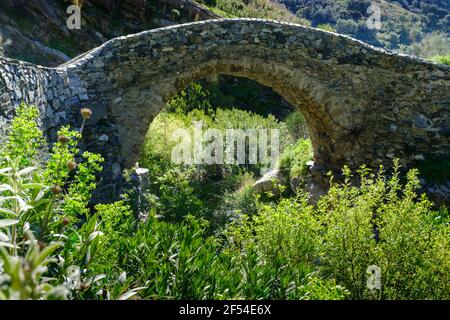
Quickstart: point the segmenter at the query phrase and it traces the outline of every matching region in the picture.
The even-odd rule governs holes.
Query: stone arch
[[[140,150],[149,126],[154,117],[163,109],[167,101],[192,82],[208,76],[214,76],[223,74],[247,78],[271,88],[302,113],[306,120],[315,153],[316,164],[326,167],[327,169],[336,168],[341,164],[346,163],[346,159],[339,158],[339,154],[351,158],[351,154],[354,149],[350,144],[346,150],[341,149],[338,153],[335,147],[339,140],[344,138],[348,133],[336,123],[321,115],[326,114],[327,95],[326,90],[318,84],[314,86],[298,72],[287,69],[277,64],[268,64],[256,59],[247,60],[242,58],[238,61],[234,60],[214,60],[204,64],[195,66],[187,71],[172,78],[163,80],[157,84],[150,85],[144,81],[138,81],[140,85],[134,85],[122,96],[123,100],[116,107],[118,118],[120,143],[123,147],[122,152],[126,166],[130,166],[138,160]],[[141,92],[151,92],[149,100],[145,99],[140,103],[133,106],[137,110],[130,113],[130,101],[135,94],[133,90]],[[139,121],[128,115],[140,113]]]
[[[356,167],[362,164],[390,166],[394,157],[400,158],[403,164],[410,165],[419,159],[437,156],[449,157],[450,153],[449,131],[450,68],[376,48],[342,35],[297,25],[257,19],[219,19],[161,28],[114,39],[54,69],[20,64],[13,75],[8,61],[0,64],[0,73],[7,84],[8,100],[13,102],[21,99],[14,93],[20,84],[8,84],[9,79],[35,77],[37,81],[30,83],[32,94],[27,100],[40,102],[50,131],[62,123],[79,124],[78,111],[81,106],[90,106],[94,111],[94,118],[90,121],[87,148],[102,152],[108,161],[106,166],[118,177],[122,168],[131,166],[138,157],[141,145],[150,123],[172,95],[194,80],[217,74],[237,75],[252,79],[272,88],[303,113],[308,124],[313,142],[316,163],[321,171],[337,170],[344,164]],[[60,115],[57,122],[52,116],[55,112]]]

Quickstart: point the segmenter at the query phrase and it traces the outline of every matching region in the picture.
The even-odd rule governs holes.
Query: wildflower
[[[51,187],[51,192],[56,195],[57,195],[61,194],[62,190],[63,189],[59,186],[55,185]]]
[[[58,135],[57,141],[62,144],[64,144],[68,143],[69,139],[68,137],[64,135],[60,135],[59,137]]]
[[[67,226],[70,222],[70,218],[68,217],[63,217],[62,222],[63,226]]]
[[[92,110],[88,108],[82,108],[80,112],[83,118],[83,119],[87,120],[88,118],[89,120],[92,115]]]
[[[77,165],[76,161],[74,160],[69,160],[67,163],[67,167],[69,171],[72,171],[76,169]]]

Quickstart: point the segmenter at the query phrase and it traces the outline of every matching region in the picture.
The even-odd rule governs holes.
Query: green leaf
[[[10,241],[10,240],[9,236],[2,232],[0,232],[0,241],[6,242]]]
[[[8,242],[0,241],[0,247],[14,248],[14,244],[13,246],[12,244]]]
[[[0,175],[4,175],[8,172],[12,170],[12,169],[11,167],[7,167],[7,168],[0,169]]]
[[[20,176],[26,175],[36,170],[38,168],[33,167],[29,167],[24,169],[23,169],[18,172],[17,175]]]
[[[0,213],[4,213],[9,215],[12,216],[16,216],[16,213],[15,212],[11,210],[6,208],[1,208],[0,206]]]
[[[2,228],[17,224],[18,222],[19,224],[19,220],[7,219],[2,219],[4,220],[0,220],[0,228]]]

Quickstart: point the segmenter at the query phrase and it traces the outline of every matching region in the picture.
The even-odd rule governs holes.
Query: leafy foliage
[[[31,107],[21,104],[16,110],[17,116],[12,120],[10,133],[6,142],[6,144],[3,148],[2,153],[4,157],[8,157],[14,159],[21,157],[21,165],[26,166],[33,164],[36,160],[39,150],[43,148],[44,142],[41,131],[35,120],[38,116],[39,110],[35,107],[31,106]]]
[[[308,19],[312,25],[321,28],[326,25],[325,30],[332,31],[334,28],[337,32],[349,35],[373,45],[406,51],[424,57],[429,57],[438,53],[431,53],[440,47],[448,53],[449,47],[442,47],[435,41],[431,44],[432,52],[422,50],[419,42],[423,39],[432,38],[438,39],[432,34],[441,34],[441,39],[448,38],[448,27],[450,20],[448,1],[443,0],[435,1],[421,1],[413,0],[409,1],[399,0],[376,1],[362,0],[344,0],[340,1],[326,0],[317,0],[313,1],[303,0],[279,0],[277,1],[286,4],[291,11],[296,12],[297,16]],[[366,23],[372,13],[367,9],[373,4],[379,5],[381,15],[381,30],[369,29]]]
[[[197,0],[197,2],[207,5],[213,11],[225,17],[238,17],[261,18],[297,23],[307,25],[309,25],[309,21],[303,18],[297,17],[287,10],[285,6],[275,2],[276,1],[262,0],[250,0],[246,1],[234,0]]]
[[[297,143],[286,149],[281,158],[280,164],[280,168],[289,170],[289,174],[290,178],[306,177],[307,173],[307,162],[312,160],[313,156],[313,152],[311,142],[306,139],[299,139]]]
[[[436,56],[431,59],[432,60],[439,63],[443,64],[450,65],[450,55],[446,55],[442,56]]]
[[[214,180],[217,168],[189,168],[170,164],[160,145],[155,145],[158,156],[147,160],[157,171],[159,176],[149,194],[151,211],[146,222],[137,221],[127,200],[90,207],[90,196],[96,185],[95,175],[101,170],[102,157],[88,152],[80,153],[77,147],[82,135],[65,127],[60,130],[58,140],[50,151],[45,164],[33,153],[24,153],[29,159],[8,157],[24,145],[12,143],[1,162],[0,180],[0,299],[306,299],[449,299],[450,267],[449,215],[445,207],[435,211],[425,195],[418,196],[418,170],[410,170],[403,184],[397,160],[392,175],[388,176],[381,170],[376,173],[362,166],[355,176],[347,167],[343,169],[344,182],[337,183],[332,178],[330,190],[314,206],[303,192],[294,197],[263,198],[252,191],[254,177],[248,170],[223,172]],[[244,124],[281,126],[277,121],[231,110],[216,110],[208,114],[203,111],[192,111],[183,117],[180,113],[165,114],[183,124],[199,116],[209,125],[225,127]],[[305,161],[311,157],[311,144],[306,140],[300,140],[286,151],[281,164],[294,175],[305,174]],[[380,269],[381,289],[370,289],[367,284],[371,265]],[[16,123],[24,123],[39,141],[32,115],[25,112],[19,114]],[[23,128],[12,125],[8,133],[18,139]],[[215,201],[200,188],[206,184],[213,194],[222,189]]]

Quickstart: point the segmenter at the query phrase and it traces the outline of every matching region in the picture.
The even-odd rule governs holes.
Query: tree
[[[358,29],[358,24],[355,22],[351,20],[349,20],[339,19],[336,24],[336,30],[340,33],[351,35],[355,35],[357,33]]]

